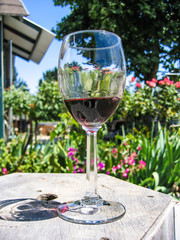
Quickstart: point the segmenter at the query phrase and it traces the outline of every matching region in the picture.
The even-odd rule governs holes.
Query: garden
[[[173,81],[166,77],[160,80],[154,78],[150,81],[139,82],[135,77],[132,77],[124,92],[124,96],[116,112],[98,132],[98,172],[110,175],[123,180],[148,188],[168,194],[180,199],[180,132],[179,128],[180,112],[180,97],[179,93],[180,85],[180,80]],[[31,95],[25,87],[17,88],[13,85],[10,89],[6,89],[4,95],[4,109],[6,114],[11,106],[15,119],[24,116],[28,117],[28,126],[27,131],[23,132],[17,130],[16,119],[14,122],[14,131],[9,137],[7,143],[4,139],[0,139],[0,175],[16,172],[32,172],[63,173],[85,173],[86,151],[86,134],[74,119],[68,113],[62,101],[59,90],[58,82],[55,80],[51,81],[47,79],[40,83],[38,91],[36,95]],[[49,140],[43,141],[38,139],[38,125],[45,121],[58,122],[58,125],[50,133]]]

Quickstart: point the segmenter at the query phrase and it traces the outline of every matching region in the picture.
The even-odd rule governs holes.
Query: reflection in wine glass
[[[121,203],[103,200],[99,195],[97,189],[97,152],[96,148],[97,142],[97,132],[106,121],[112,116],[122,99],[125,86],[126,73],[125,60],[121,40],[116,34],[99,30],[86,30],[73,33],[66,36],[63,41],[60,52],[58,67],[58,79],[62,97],[70,113],[80,124],[87,134],[87,149],[86,174],[87,190],[83,199],[72,202],[63,203],[58,208],[59,217],[71,222],[86,224],[100,224],[114,221],[122,217],[125,213],[125,208]]]

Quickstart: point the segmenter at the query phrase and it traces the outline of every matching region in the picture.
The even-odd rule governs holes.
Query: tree
[[[28,91],[28,85],[27,84],[23,79],[19,78],[18,79],[18,74],[16,68],[14,67],[13,81],[13,85],[17,88],[22,88],[23,86],[24,91]]]
[[[41,85],[44,80],[46,80],[48,82],[57,81],[57,68],[56,67],[52,70],[48,70],[44,73],[43,74],[43,78],[39,80],[39,87]]]
[[[108,0],[89,0],[85,1],[77,0],[53,0],[55,6],[65,6],[69,5],[71,9],[71,14],[63,18],[61,22],[57,24],[55,29],[52,29],[60,40],[67,34],[74,31],[86,29],[105,29],[116,33],[121,37],[125,53],[127,64],[127,72],[129,73],[134,72],[135,76],[141,79],[150,80],[157,77],[157,74],[160,64],[166,69],[170,70],[175,69],[175,64],[179,58],[180,52],[179,44],[180,14],[180,4],[178,0],[130,0],[126,1]]]
[[[35,105],[35,115],[34,119],[35,119],[38,121],[59,121],[59,119],[58,115],[62,110],[63,109],[64,111],[64,106],[62,103],[62,101],[59,89],[58,83],[57,81],[53,81],[49,82],[45,80],[45,81],[41,82],[43,83],[39,86],[39,90],[36,96]]]

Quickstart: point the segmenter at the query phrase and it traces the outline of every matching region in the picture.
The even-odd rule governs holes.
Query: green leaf
[[[154,177],[155,183],[155,189],[159,184],[159,174],[157,172],[153,172],[152,175]]]
[[[58,146],[59,153],[62,158],[66,158],[67,157],[67,153],[61,144],[59,140],[57,143],[57,148]]]

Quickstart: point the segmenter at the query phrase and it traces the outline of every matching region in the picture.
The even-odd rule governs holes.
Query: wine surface
[[[65,103],[68,109],[71,114],[82,126],[89,127],[99,127],[108,120],[115,111],[120,102],[120,98],[116,97],[104,97],[102,98],[87,98],[71,99],[65,100]]]

